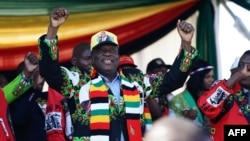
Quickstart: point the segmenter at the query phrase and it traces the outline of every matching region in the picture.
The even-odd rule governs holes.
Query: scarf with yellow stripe
[[[93,70],[91,74],[90,95],[91,106],[90,115],[91,113],[90,120],[90,125],[91,135],[90,140],[93,141],[109,141],[110,125],[109,101],[108,96],[108,89],[109,89],[105,84],[101,77],[97,74],[95,70]],[[129,82],[129,80],[123,75],[122,71],[118,71],[120,72],[121,81],[121,85],[124,101],[126,116],[125,114],[127,127],[128,135],[128,139],[131,141],[141,141],[142,139],[142,134],[140,122],[140,96],[139,92],[134,84],[134,83]]]

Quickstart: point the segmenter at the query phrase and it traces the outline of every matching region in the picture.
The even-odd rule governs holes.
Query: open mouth
[[[113,61],[109,59],[104,59],[103,62],[104,64],[108,65],[113,63]]]

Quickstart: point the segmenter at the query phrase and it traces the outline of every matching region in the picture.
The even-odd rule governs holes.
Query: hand
[[[187,42],[191,42],[194,32],[194,29],[192,25],[191,24],[184,21],[178,20],[177,25],[177,29],[180,36],[182,40],[183,40]]]
[[[250,64],[241,63],[235,72],[231,75],[230,80],[232,77],[233,81],[235,77],[236,82],[243,80],[249,77],[250,77]]]
[[[194,28],[191,24],[184,21],[178,20],[177,25],[177,29],[182,41],[182,45],[180,46],[184,47],[182,48],[190,52],[191,50],[191,42],[194,32]]]
[[[194,120],[197,116],[197,111],[194,109],[190,109],[188,110],[184,110],[183,113],[184,117],[188,118],[189,119]]]
[[[235,72],[232,73],[230,77],[226,82],[226,86],[229,88],[233,88],[233,94],[236,94],[238,91],[239,90],[234,88],[235,84],[241,81],[249,81],[250,73],[250,64],[247,64],[243,62],[242,62],[240,63],[239,63],[238,67]],[[247,83],[245,82],[240,82],[243,83]]]
[[[65,8],[56,8],[54,9],[53,9],[50,15],[50,26],[53,27],[58,27],[64,23],[68,17],[69,13],[68,12]]]
[[[244,79],[245,78],[250,77],[250,65],[248,64],[244,64],[244,66],[240,71]]]
[[[27,78],[31,77],[32,73],[37,69],[38,69],[38,58],[34,53],[30,52],[26,54],[24,60],[25,67],[24,68],[23,72],[26,78]]]

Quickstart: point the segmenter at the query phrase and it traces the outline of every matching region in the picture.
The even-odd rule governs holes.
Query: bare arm
[[[66,21],[69,15],[68,11],[64,8],[56,8],[55,10],[54,8],[50,15],[50,22],[49,24],[47,33],[46,38],[50,40],[56,38],[59,27]]]
[[[65,8],[57,8],[53,9],[49,16],[50,20],[48,27],[47,34],[40,37],[39,40],[39,45],[40,63],[39,61],[40,68],[40,72],[41,76],[45,78],[45,79],[49,85],[51,87],[55,89],[60,92],[61,86],[63,82],[63,78],[60,66],[58,61],[59,59],[59,52],[57,35],[59,27],[65,22],[69,14]]]
[[[184,21],[178,20],[177,25],[177,30],[179,34],[179,35],[181,38],[181,47],[185,50],[189,52],[191,52],[192,51],[191,42],[194,32],[194,28],[191,24]]]

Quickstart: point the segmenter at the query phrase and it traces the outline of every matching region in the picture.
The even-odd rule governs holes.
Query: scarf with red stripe
[[[90,125],[91,135],[90,140],[93,141],[109,141],[110,119],[109,107],[108,90],[109,89],[105,84],[101,77],[97,74],[95,70],[93,70],[91,74],[90,95],[91,106],[90,115],[91,113],[90,121]],[[135,86],[134,83],[130,82],[129,81],[123,74],[120,70],[121,84],[124,101],[126,116],[125,114],[126,119],[127,129],[129,141],[141,141],[142,139],[142,134],[140,122],[140,96],[139,92]]]

